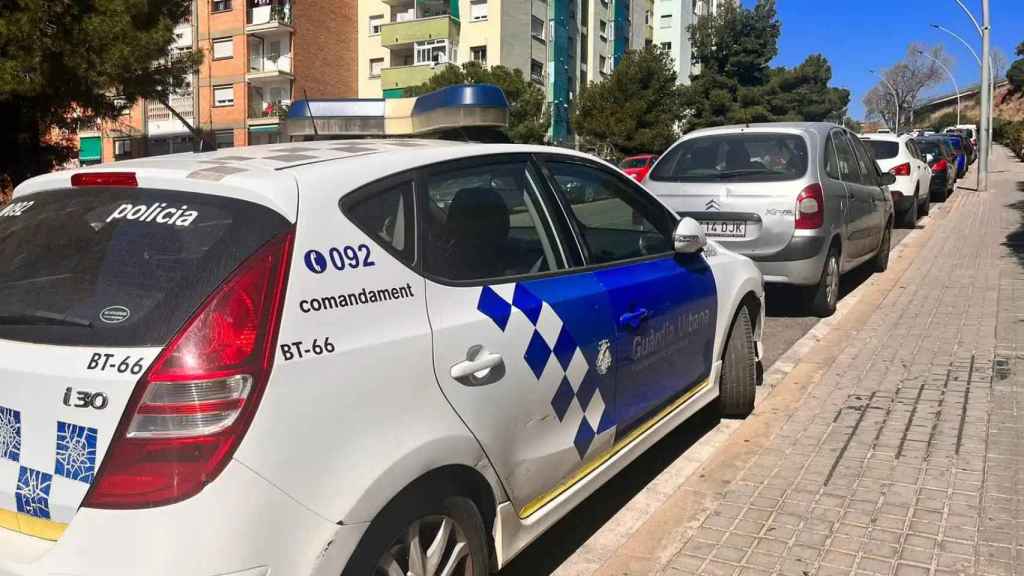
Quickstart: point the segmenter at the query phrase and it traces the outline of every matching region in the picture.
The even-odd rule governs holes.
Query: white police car
[[[484,574],[502,565],[668,431],[714,400],[725,415],[744,415],[752,409],[763,307],[762,279],[752,262],[705,240],[695,221],[683,220],[611,165],[559,148],[414,140],[362,140],[284,144],[146,159],[42,176],[22,184],[0,215],[0,575]]]

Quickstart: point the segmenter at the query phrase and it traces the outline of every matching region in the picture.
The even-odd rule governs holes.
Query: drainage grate
[[[1009,358],[1002,356],[996,356],[993,361],[993,374],[1000,380],[1006,380],[1011,374],[1011,364]]]

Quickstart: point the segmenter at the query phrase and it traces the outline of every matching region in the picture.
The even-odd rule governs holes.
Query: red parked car
[[[657,156],[652,154],[642,154],[624,158],[621,162],[619,166],[626,174],[632,177],[639,182],[643,181],[651,167],[657,158]]]

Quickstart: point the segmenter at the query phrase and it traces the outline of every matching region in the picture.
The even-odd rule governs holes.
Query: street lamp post
[[[986,138],[991,144],[991,122],[988,122],[988,132],[979,129],[978,133],[979,153],[980,160],[977,175],[977,189],[982,189],[983,181],[987,186],[987,173],[988,163],[985,154],[988,149],[985,145]],[[932,24],[932,27],[948,34],[965,46],[975,59],[981,70],[983,79],[985,77],[985,68],[981,58],[970,44],[958,34],[940,25]],[[981,103],[979,110],[980,129],[985,126],[986,109],[988,113],[988,118],[992,117],[994,107],[991,99],[989,99],[987,108],[985,104],[985,88],[988,83],[982,81],[979,86],[981,93]],[[994,80],[991,76],[991,67],[988,78],[994,87]],[[983,172],[986,174],[983,180]],[[973,16],[970,17],[974,21]]]
[[[894,133],[899,136],[900,112],[900,105],[897,91],[895,89],[891,83],[880,73],[876,70],[873,69],[869,71],[879,77],[884,84],[889,88],[894,99],[895,107],[895,120]]]
[[[915,51],[920,55],[930,59],[943,69],[950,78],[956,91],[957,107],[957,125],[961,124],[961,104],[960,91],[954,76],[951,72],[948,67],[943,64],[940,60],[920,50]]]

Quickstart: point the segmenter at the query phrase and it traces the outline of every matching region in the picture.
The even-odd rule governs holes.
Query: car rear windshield
[[[942,156],[943,154],[942,148],[938,142],[933,140],[915,140],[915,143],[919,149],[923,154],[932,154],[938,157]]]
[[[648,157],[639,157],[637,158],[627,158],[622,161],[619,167],[623,169],[638,168],[642,168],[648,165],[651,159]]]
[[[899,153],[899,142],[876,140],[863,139],[862,141],[867,144],[872,151],[876,160],[881,160],[895,158]]]
[[[212,195],[134,188],[91,188],[47,191],[24,196],[0,210],[0,339],[63,345],[128,346],[157,346],[166,344],[199,305],[247,257],[272,238],[288,229],[290,223],[278,213],[256,203]]]
[[[798,179],[806,173],[808,165],[808,150],[804,139],[798,135],[770,133],[738,133],[703,136],[683,141],[668,151],[654,168],[651,179],[658,181],[697,182],[735,181],[750,182],[766,182]]]

